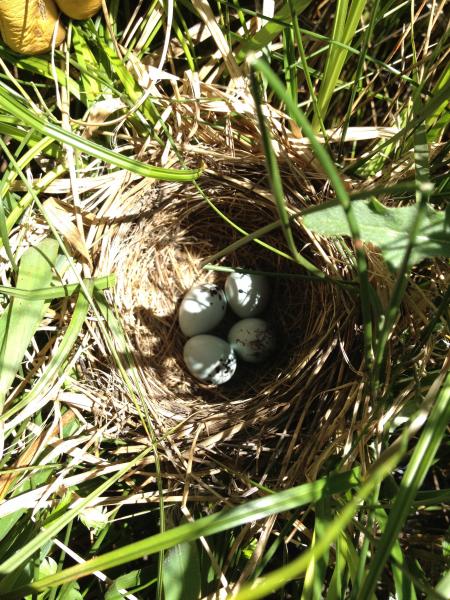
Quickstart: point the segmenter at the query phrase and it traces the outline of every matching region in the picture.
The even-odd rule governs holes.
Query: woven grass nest
[[[117,283],[114,301],[128,335],[150,413],[157,417],[163,432],[173,431],[172,437],[189,445],[194,437],[212,444],[237,438],[254,448],[303,422],[309,432],[302,441],[319,446],[325,442],[317,434],[322,430],[329,440],[330,430],[322,427],[325,420],[335,429],[348,400],[348,382],[355,378],[348,364],[351,355],[358,367],[360,359],[358,351],[352,356],[361,343],[357,334],[359,315],[355,299],[346,291],[310,278],[299,265],[283,256],[289,252],[280,228],[260,238],[278,253],[253,241],[213,263],[220,267],[270,273],[271,299],[266,315],[276,332],[277,349],[269,360],[259,365],[240,364],[239,370],[228,384],[217,386],[202,384],[191,376],[183,364],[183,347],[186,340],[178,326],[177,314],[180,301],[190,287],[201,282],[213,282],[223,286],[228,271],[203,269],[206,260],[243,236],[211,208],[193,184],[159,183],[140,196],[138,207],[134,201],[133,210],[140,213],[139,218],[112,228],[100,262],[103,268],[116,273]],[[204,175],[198,183],[218,210],[245,231],[253,231],[277,220],[278,216],[264,177],[264,164],[261,157],[230,158],[224,153],[220,161],[214,158],[214,173]],[[323,270],[339,272],[339,258],[330,244],[321,250],[299,225],[294,225],[295,241],[308,257]],[[228,314],[220,332],[226,337],[226,331],[233,321]],[[254,185],[240,185],[241,178]]]
[[[100,250],[95,258],[97,274],[116,273],[117,283],[112,300],[122,320],[132,351],[140,382],[139,398],[152,418],[157,437],[179,447],[182,456],[194,445],[213,452],[223,460],[256,465],[254,458],[265,456],[280,476],[295,456],[294,474],[290,466],[290,479],[315,477],[324,461],[344,447],[350,448],[355,431],[373,432],[377,424],[367,426],[370,408],[360,406],[362,350],[363,345],[358,295],[341,286],[313,279],[303,267],[288,258],[289,252],[280,226],[221,256],[223,250],[242,239],[243,232],[250,233],[277,221],[278,214],[270,189],[253,113],[238,117],[232,137],[218,136],[213,126],[217,115],[210,111],[201,119],[182,104],[183,115],[173,119],[173,128],[178,122],[178,140],[184,137],[182,166],[187,167],[202,165],[202,174],[197,183],[149,182],[132,193],[117,197],[108,212],[117,218],[99,232]],[[190,375],[183,364],[182,353],[185,339],[178,326],[177,313],[182,297],[192,285],[204,282],[223,284],[229,270],[240,269],[269,273],[272,295],[266,315],[273,326],[278,340],[275,354],[262,365],[242,365],[230,383],[217,387],[200,383]],[[275,125],[273,130],[288,208],[292,212],[330,198],[324,179],[306,147]],[[298,221],[291,222],[296,245],[303,256],[332,278],[350,279],[344,246],[323,239],[317,240]],[[370,253],[372,279],[382,297],[391,279],[377,251]],[[122,387],[121,410],[135,416],[136,408]],[[105,393],[105,364],[92,382]],[[160,151],[156,146],[147,150],[156,162]],[[190,143],[191,131],[196,130],[196,145]],[[226,319],[223,334],[232,321]],[[110,402],[118,395],[115,387]]]

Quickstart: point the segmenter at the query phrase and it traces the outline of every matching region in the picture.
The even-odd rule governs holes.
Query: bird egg
[[[223,384],[230,380],[236,371],[237,363],[235,354],[229,343],[222,339],[216,336],[205,334],[201,334],[190,338],[185,344],[183,352],[183,357],[187,368],[191,374],[203,382],[218,385]]]
[[[225,283],[225,293],[230,307],[239,317],[244,318],[253,317],[262,313],[266,307],[270,296],[270,289],[266,277],[259,275],[255,275],[235,272],[228,276]]]
[[[205,283],[192,288],[187,292],[182,301],[179,310],[179,324],[183,334],[189,337],[209,332],[217,326],[223,318],[226,312],[227,301],[224,292],[216,284]]]
[[[257,318],[249,318],[238,321],[230,330],[228,336],[228,341],[238,357],[247,362],[254,363],[258,363],[264,361],[275,349],[275,337],[273,331],[265,320]]]

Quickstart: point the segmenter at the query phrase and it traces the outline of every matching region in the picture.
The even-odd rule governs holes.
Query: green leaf
[[[55,560],[51,556],[46,556],[39,565],[38,570],[38,576],[41,577],[51,576],[57,572],[58,566]]]
[[[353,202],[353,209],[359,225],[361,239],[365,242],[370,242],[380,248],[387,263],[394,270],[399,268],[409,241],[409,232],[415,219],[417,209],[416,205],[394,208],[387,208],[380,214],[379,203],[375,206],[371,201],[359,200]],[[410,258],[410,265],[414,265],[429,257],[440,256],[450,257],[450,211],[443,212],[427,207]],[[303,222],[306,227],[314,232],[326,237],[345,236],[351,235],[345,213],[341,206],[334,202],[325,204],[303,216]]]
[[[80,521],[90,530],[93,535],[97,535],[106,525],[108,522],[108,514],[105,507],[101,506],[92,506],[90,507],[86,507],[82,513],[79,516]]]
[[[450,570],[444,574],[444,575],[439,582],[435,589],[436,592],[440,594],[445,598],[450,596]]]
[[[148,587],[149,584],[157,581],[150,582],[150,578],[151,568],[145,568],[143,569],[136,569],[122,575],[115,579],[106,592],[103,600],[121,600],[126,596],[125,590],[129,590],[137,591],[134,589],[143,586]]]
[[[179,544],[169,550],[164,560],[163,569],[163,579],[165,600],[195,600],[199,597],[201,589],[201,582],[200,565],[198,549],[195,542]]]
[[[76,582],[72,582],[63,587],[58,597],[58,600],[83,600],[83,597],[79,590],[79,584]]]
[[[25,353],[41,321],[46,302],[44,299],[31,299],[13,298],[7,309],[0,318],[0,408],[3,404],[4,400],[21,364]],[[19,289],[31,291],[35,289],[45,288],[49,286],[52,278],[52,268],[58,252],[58,242],[49,238],[42,241],[38,246],[28,249],[23,255],[20,262],[17,280],[17,285]]]

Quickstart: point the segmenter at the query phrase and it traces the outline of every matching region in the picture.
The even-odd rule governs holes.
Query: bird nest
[[[217,114],[206,109],[200,116],[189,104],[180,104],[170,123],[174,136],[183,152],[163,159],[184,168],[202,166],[200,179],[189,183],[150,181],[136,187],[132,193],[117,194],[107,208],[102,226],[97,230],[98,251],[94,258],[97,276],[115,272],[117,283],[109,299],[120,317],[131,353],[122,345],[119,358],[128,369],[126,386],[117,375],[117,364],[106,356],[96,356],[90,364],[91,384],[104,396],[104,410],[110,419],[119,404],[121,419],[132,432],[135,424],[151,422],[155,435],[172,459],[193,456],[192,444],[214,454],[214,459],[234,470],[243,464],[252,465],[252,472],[274,468],[278,481],[289,470],[289,481],[317,476],[323,463],[346,448],[350,454],[359,453],[352,440],[370,437],[377,429],[377,420],[362,391],[362,338],[359,296],[350,282],[352,248],[345,243],[316,238],[296,216],[301,210],[330,199],[326,181],[308,149],[282,127],[276,113],[271,114],[271,127],[279,162],[294,243],[304,259],[326,276],[325,281],[313,275],[293,258],[280,224],[278,211],[271,192],[254,115],[241,113],[220,137],[217,133]],[[227,384],[216,386],[201,383],[188,372],[183,361],[183,349],[186,339],[179,328],[177,314],[183,296],[194,284],[210,282],[222,285],[230,270],[266,273],[271,283],[271,299],[266,314],[276,334],[277,347],[270,359],[259,365],[240,365],[237,373]],[[381,299],[388,297],[394,281],[376,249],[367,247],[371,280]],[[411,297],[402,317],[406,329],[422,314],[423,302]],[[161,160],[160,148],[149,144],[145,150],[154,164]],[[229,315],[218,334],[224,336],[231,323]]]
[[[213,159],[204,154],[204,173],[197,183],[156,183],[128,201],[129,209],[137,216],[107,229],[98,261],[100,273],[115,272],[117,279],[114,303],[123,323],[140,377],[140,397],[163,434],[169,434],[183,445],[190,445],[193,438],[207,445],[238,440],[254,452],[289,429],[302,426],[302,445],[328,443],[331,428],[343,435],[351,381],[356,377],[352,362],[359,366],[361,341],[358,334],[359,311],[356,297],[343,288],[316,278],[292,259],[281,228],[277,225],[278,214],[270,193],[262,156],[243,155],[231,157],[224,147],[221,155],[216,151]],[[266,274],[271,284],[271,298],[266,314],[276,334],[277,347],[270,359],[259,365],[240,364],[238,371],[228,384],[216,386],[201,383],[188,372],[183,362],[183,347],[186,340],[179,327],[177,315],[180,302],[188,289],[198,283],[211,282],[222,286],[229,271],[242,270]],[[292,226],[295,243],[302,255],[324,273],[341,278],[347,277],[346,260],[332,244],[319,243],[295,220]],[[314,190],[298,190],[290,176],[289,165],[285,165],[286,196],[290,210],[295,211],[311,201]],[[228,314],[218,333],[225,337],[233,317]],[[265,233],[242,245],[243,235],[261,231]]]

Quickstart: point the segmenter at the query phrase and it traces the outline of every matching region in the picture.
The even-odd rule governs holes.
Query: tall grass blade
[[[311,78],[302,38],[302,34],[298,22],[298,18],[293,5],[293,0],[288,0],[289,7],[293,26],[294,36],[298,49],[303,70],[309,94],[310,99],[312,103],[314,116],[317,120],[319,124],[321,132],[326,141],[327,137],[324,123],[319,110],[317,102],[316,93]]]
[[[354,82],[351,92],[347,110],[342,127],[342,133],[340,147],[342,155],[342,150],[350,122],[352,114],[353,105],[358,89],[361,85],[361,79],[368,49],[378,18],[379,4],[379,0],[376,0],[370,10],[370,17],[367,29],[364,34],[362,48],[358,58]]]
[[[74,507],[66,511],[59,517],[51,521],[43,527],[42,531],[28,543],[23,546],[9,558],[0,565],[0,575],[7,575],[0,582],[0,589],[2,592],[9,591],[8,574],[13,574],[15,570],[19,567],[37,551],[49,542],[94,500],[103,493],[128,472],[132,467],[140,462],[152,449],[146,449],[124,465],[119,471],[105,481],[86,497],[78,501]]]
[[[31,127],[43,135],[69,145],[92,156],[100,159],[105,162],[141,175],[145,177],[149,177],[166,181],[192,181],[200,175],[200,170],[182,169],[178,170],[150,166],[120,154],[68,131],[59,126],[52,123],[42,116],[34,113],[18,100],[0,83],[0,108],[9,114],[13,115],[20,121]]]
[[[75,59],[80,70],[80,98],[88,108],[102,96],[103,91],[98,79],[97,74],[102,71],[101,63],[98,62],[91,50],[85,36],[82,33],[78,27],[72,27],[72,40]]]
[[[252,56],[250,62],[266,79],[273,90],[285,104],[291,117],[303,131],[306,137],[310,140],[311,146],[330,180],[339,202],[344,210],[352,236],[354,246],[356,252],[363,320],[365,353],[366,365],[368,369],[373,362],[372,335],[371,298],[374,292],[369,283],[366,257],[360,237],[359,228],[349,195],[331,158],[317,139],[313,129],[303,112],[293,102],[280,80],[265,61]]]
[[[336,553],[334,570],[329,585],[328,591],[326,596],[326,600],[341,600],[347,587],[349,579],[355,582],[358,563],[358,556],[350,538],[344,531],[336,540],[335,551]]]
[[[397,538],[394,542],[391,552],[391,566],[397,600],[416,600],[417,597],[413,582],[406,572],[407,563],[400,543]],[[385,528],[388,520],[388,516],[385,510],[381,508],[377,508],[374,512],[375,521],[380,524],[383,531]]]
[[[429,178],[429,153],[424,122],[421,122],[414,135],[415,143],[415,149],[416,181],[417,179],[415,214],[409,228],[408,239],[401,263],[398,269],[398,273],[384,319],[377,337],[374,366],[371,381],[373,391],[379,385],[387,342],[400,310],[401,302],[407,287],[410,259],[423,221],[427,212],[429,198],[432,188]],[[416,94],[414,104],[416,115],[421,113],[421,103],[419,98]]]
[[[46,303],[45,299],[32,299],[12,298],[8,307],[0,318],[0,409],[2,409],[6,396],[21,364],[24,355],[42,319]],[[53,266],[58,252],[58,245],[55,239],[45,239],[38,245],[27,250],[22,257],[20,262],[17,281],[17,286],[21,289],[30,291],[48,286],[51,282]]]
[[[393,505],[390,511],[384,532],[377,544],[375,554],[370,562],[370,566],[359,592],[359,597],[366,598],[373,594],[379,577],[387,561],[401,529],[409,514],[413,500],[433,462],[436,453],[441,443],[450,419],[450,372],[447,372],[441,387],[437,394],[436,400],[413,452],[403,477]]]
[[[270,136],[263,113],[261,103],[261,96],[254,72],[251,68],[250,75],[251,85],[260,129],[262,138],[265,156],[267,172],[271,187],[277,207],[283,233],[292,256],[299,264],[319,277],[325,278],[324,274],[305,258],[301,256],[296,247],[291,227],[289,215],[286,204],[280,172]]]
[[[202,536],[212,535],[257,520],[318,501],[324,496],[347,491],[359,484],[359,469],[348,472],[330,476],[316,481],[298,486],[251,501],[243,505],[201,518],[191,523],[187,523],[137,542],[125,546],[89,560],[82,564],[68,568],[52,576],[33,583],[25,588],[11,591],[10,597],[17,597],[24,592],[33,593],[77,579],[98,570],[108,569],[172,547],[178,544],[193,541]],[[5,564],[8,571],[14,568],[12,558]],[[5,562],[0,568],[3,573]]]
[[[333,94],[347,56],[347,51],[341,47],[331,44],[329,51],[323,77],[319,90],[317,102],[318,110],[318,114],[324,123],[325,122],[331,98]],[[366,4],[366,0],[355,0],[351,1],[350,9],[348,9],[348,0],[338,0],[336,13],[333,30],[332,39],[349,45],[354,36],[363,11]],[[318,131],[320,127],[319,118],[315,115],[312,123],[314,131]]]
[[[305,577],[301,600],[313,600],[322,597],[322,590],[324,586],[329,558],[329,549],[326,549],[320,557],[312,556],[305,573]],[[320,502],[316,504],[316,514],[314,531],[312,543],[312,547],[316,544],[318,540],[322,539],[332,520],[331,515],[330,503],[328,498],[323,498]]]
[[[247,59],[248,55],[253,52],[255,53],[260,51],[267,47],[283,30],[286,24],[289,23],[291,15],[291,7],[285,3],[280,10],[275,13],[274,19],[268,22],[255,34],[250,38],[244,41],[236,54],[236,59],[238,63],[242,62]],[[292,4],[295,15],[299,15],[311,4],[311,0],[293,0]]]

